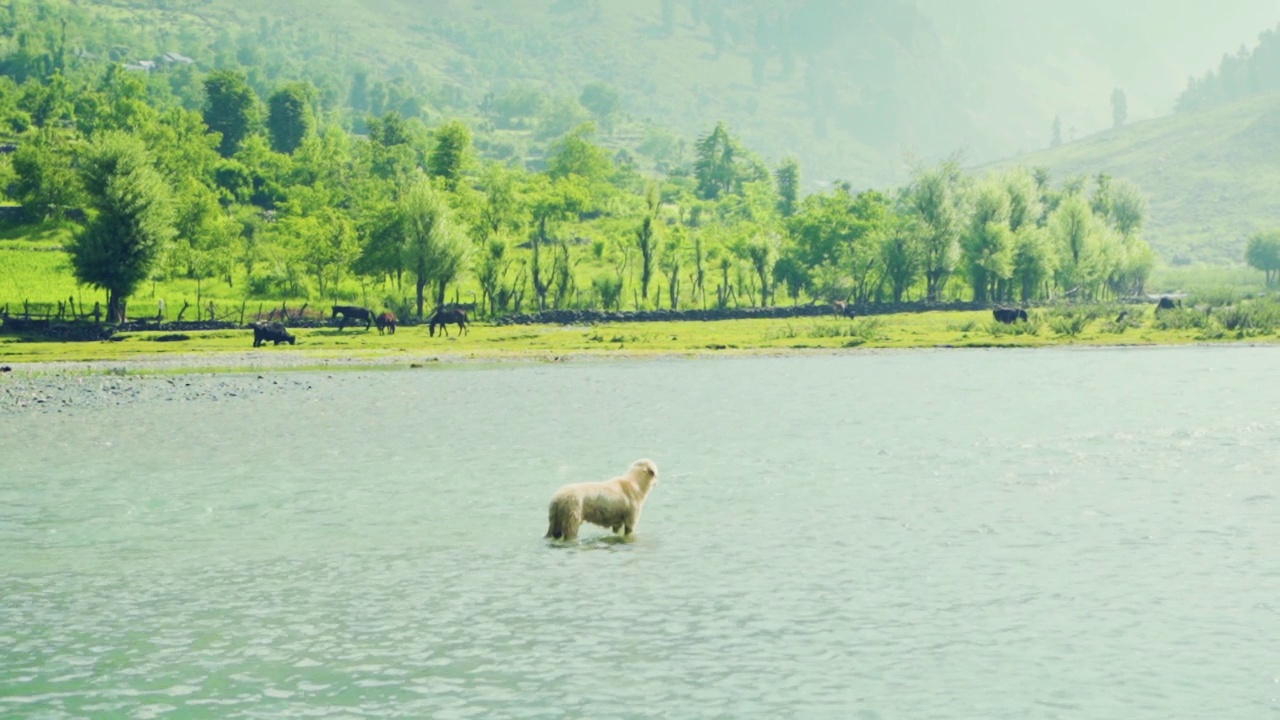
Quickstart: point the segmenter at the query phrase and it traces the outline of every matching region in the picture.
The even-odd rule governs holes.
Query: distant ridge
[[[1137,183],[1150,200],[1150,218],[1143,235],[1165,262],[1176,265],[1194,263],[1241,264],[1247,237],[1258,230],[1280,227],[1280,93],[1267,93],[1208,109],[1151,120],[1100,133],[1051,149],[1028,154],[983,166],[979,171],[1004,169],[1017,166],[1043,166],[1051,171],[1055,184],[1074,175],[1093,176],[1101,172]]]

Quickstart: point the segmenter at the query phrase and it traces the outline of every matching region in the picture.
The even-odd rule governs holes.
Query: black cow
[[[994,308],[992,312],[995,320],[1004,324],[1012,324],[1018,321],[1026,322],[1029,318],[1027,313],[1024,309],[1018,308]]]
[[[1156,311],[1165,310],[1169,310],[1181,307],[1180,300],[1176,301],[1169,297],[1165,296],[1160,298],[1156,306]]]
[[[253,327],[254,335],[254,347],[258,347],[269,341],[278,346],[281,342],[286,342],[292,345],[296,344],[296,337],[288,332],[286,328],[280,323],[255,323]]]

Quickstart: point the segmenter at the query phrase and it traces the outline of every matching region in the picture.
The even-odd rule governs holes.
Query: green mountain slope
[[[1259,230],[1280,227],[1280,94],[1265,94],[1211,109],[1143,122],[1099,134],[1046,151],[1019,156],[984,168],[996,170],[1014,166],[1043,166],[1059,181],[1074,175],[1095,175],[1102,172],[1137,183],[1150,199],[1150,219],[1144,235],[1163,259],[1173,264],[1242,262],[1247,236]]]

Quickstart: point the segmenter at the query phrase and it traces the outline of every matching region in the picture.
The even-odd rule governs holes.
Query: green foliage
[[[461,181],[471,146],[471,135],[469,129],[456,119],[445,124],[434,132],[434,146],[428,158],[427,168],[430,175],[444,179],[445,188],[451,192],[456,191]]]
[[[606,128],[610,127],[613,116],[621,110],[622,104],[621,93],[614,87],[604,82],[593,82],[584,87],[579,100],[580,104],[589,111],[602,126]]]
[[[210,130],[221,134],[219,150],[223,157],[230,157],[238,150],[258,118],[257,97],[247,83],[244,74],[227,69],[213,72],[204,79],[204,88],[207,100],[204,109],[204,120]]]
[[[268,115],[266,124],[272,140],[272,149],[280,153],[291,154],[300,146],[305,138],[313,132],[314,122],[310,107],[315,95],[315,90],[311,85],[304,83],[292,83],[282,88],[272,95],[268,102]]]
[[[1256,233],[1249,238],[1246,248],[1244,259],[1249,266],[1264,272],[1267,286],[1274,286],[1280,278],[1280,230],[1272,230],[1267,232]]]
[[[1159,330],[1170,330],[1205,329],[1209,328],[1211,320],[1210,314],[1190,307],[1181,307],[1157,312],[1156,311],[1152,326]]]
[[[30,142],[24,143],[13,156],[12,167],[17,179],[13,188],[15,197],[21,202],[28,217],[40,220],[64,217],[67,210],[80,200],[80,182],[72,166],[72,157],[70,147],[58,134],[42,130],[31,136]]]
[[[1073,337],[1080,335],[1096,317],[1090,310],[1082,308],[1069,308],[1056,308],[1050,312],[1047,318],[1048,325],[1058,336]]]
[[[447,284],[455,279],[468,260],[469,246],[454,222],[452,211],[441,191],[437,190],[426,177],[419,177],[400,199],[396,218],[399,228],[401,262],[406,271],[415,276],[417,299],[416,311],[419,318],[424,317],[424,292],[428,283],[435,283],[437,288],[436,305],[443,305]]]
[[[108,291],[108,317],[113,322],[125,321],[125,302],[148,276],[164,245],[174,234],[173,215],[169,191],[140,141],[133,137],[117,133],[107,133],[96,139],[84,158],[83,175],[85,189],[94,213],[85,229],[77,234],[68,247],[73,271],[79,282]]]

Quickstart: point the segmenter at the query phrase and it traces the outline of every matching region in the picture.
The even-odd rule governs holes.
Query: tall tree
[[[783,218],[791,217],[796,212],[799,196],[800,174],[799,162],[795,158],[787,157],[782,163],[775,174],[779,204],[779,211]]]
[[[456,275],[465,258],[467,241],[453,222],[451,211],[443,193],[436,189],[428,178],[420,177],[401,197],[399,208],[402,262],[406,270],[414,276],[416,284],[416,306],[418,318],[423,318],[425,290],[430,283],[437,282],[437,303],[443,298],[443,286]]]
[[[429,175],[444,179],[445,188],[451,192],[456,191],[462,178],[471,142],[470,130],[461,121],[449,121],[434,132],[434,144],[427,161]]]
[[[736,168],[737,142],[730,136],[727,126],[719,121],[711,132],[699,140],[696,146],[696,159],[694,165],[698,196],[704,199],[717,199],[734,191],[740,186]]]
[[[272,147],[276,152],[292,154],[313,131],[314,121],[311,111],[311,105],[315,97],[315,88],[308,83],[295,82],[285,86],[273,94],[269,99],[267,125],[271,137]]]
[[[611,130],[613,118],[621,110],[622,104],[621,97],[617,89],[612,86],[602,82],[594,82],[585,86],[581,94],[579,101],[582,106],[592,113],[596,120],[606,132]]]
[[[648,300],[648,289],[652,278],[655,252],[657,248],[658,241],[655,235],[658,211],[660,206],[660,196],[656,184],[650,184],[646,191],[645,204],[646,210],[636,231],[636,237],[637,247],[641,254],[641,298],[646,304]]]
[[[1062,124],[1061,121],[1060,116],[1055,116],[1052,124],[1051,133],[1050,148],[1056,148],[1063,144]]]
[[[247,83],[245,76],[240,72],[228,69],[213,71],[204,81],[206,100],[203,113],[205,122],[211,131],[220,133],[222,137],[218,152],[224,157],[229,157],[236,152],[258,118],[257,97]]]
[[[112,322],[125,322],[127,300],[148,277],[164,245],[174,234],[174,216],[168,184],[157,170],[141,141],[134,137],[118,133],[105,133],[95,140],[82,160],[82,175],[92,212],[87,226],[75,235],[68,247],[73,271],[78,281],[108,292],[107,319]]]
[[[1010,277],[1012,233],[1009,227],[1010,211],[1010,198],[1003,184],[994,180],[987,180],[978,187],[971,214],[969,227],[961,239],[964,264],[969,276],[974,302],[986,302],[990,299],[1000,300],[996,295],[997,283]]]
[[[1274,286],[1280,278],[1280,231],[1272,230],[1254,234],[1249,238],[1245,254],[1245,260],[1249,266],[1264,272],[1267,286]]]
[[[960,177],[958,164],[953,160],[944,163],[936,169],[919,171],[907,192],[907,206],[912,216],[918,221],[917,226],[922,232],[922,246],[924,253],[924,270],[926,281],[926,299],[931,302],[939,302],[942,290],[955,268],[957,240],[960,234],[961,220],[958,192]]]
[[[1118,128],[1124,125],[1127,120],[1128,109],[1126,93],[1121,88],[1116,88],[1111,95],[1111,100],[1113,123],[1113,128]]]

